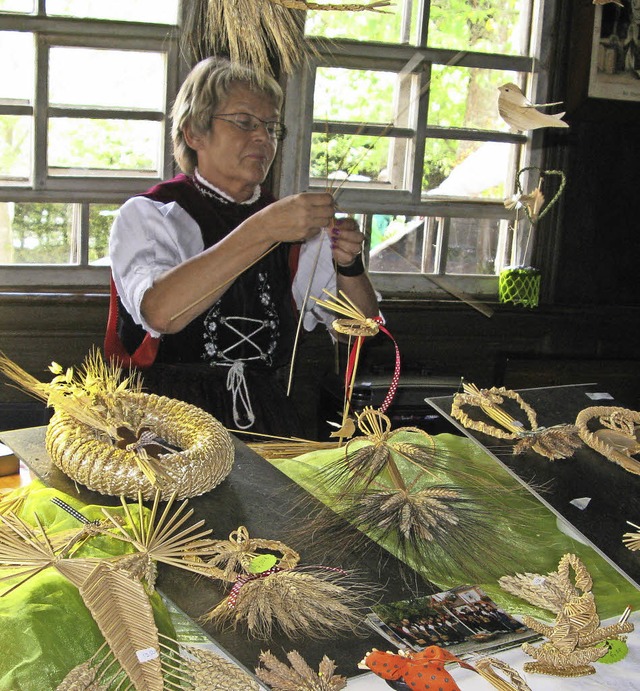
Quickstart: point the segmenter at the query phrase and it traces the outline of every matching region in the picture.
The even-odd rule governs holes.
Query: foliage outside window
[[[305,30],[316,53],[289,83],[285,116],[290,135],[284,146],[280,193],[309,189],[332,189],[342,211],[357,214],[369,238],[368,261],[374,283],[385,295],[441,293],[444,277],[461,291],[486,296],[497,295],[497,275],[514,254],[511,212],[505,209],[503,200],[513,194],[517,169],[538,160],[530,133],[516,133],[497,115],[498,86],[515,82],[529,95],[542,90],[547,80],[539,59],[543,4],[537,0],[397,0],[388,13],[309,11]]]
[[[178,86],[178,0],[156,0],[150,17],[148,0],[45,0],[0,0],[0,58],[3,68],[0,78],[0,259],[3,286],[28,285],[106,285],[108,278],[108,236],[113,217],[124,200],[173,174],[167,113]]]

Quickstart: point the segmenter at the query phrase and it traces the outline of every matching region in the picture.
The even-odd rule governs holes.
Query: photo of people
[[[438,594],[374,607],[367,619],[368,624],[397,647],[418,651],[432,645],[448,648],[457,655],[512,647],[538,635],[502,609],[478,586],[464,585]]]
[[[595,16],[588,95],[592,97],[625,100],[640,100],[640,0],[621,0],[621,4],[611,3],[597,7]]]

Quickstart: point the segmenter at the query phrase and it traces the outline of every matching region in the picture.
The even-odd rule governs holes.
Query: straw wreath
[[[231,471],[234,454],[231,438],[225,428],[214,417],[195,406],[174,399],[141,392],[141,378],[135,373],[126,376],[117,364],[105,363],[99,351],[93,351],[77,371],[72,368],[64,369],[54,362],[50,369],[55,375],[49,384],[41,382],[4,356],[0,356],[0,370],[27,392],[44,401],[55,410],[47,428],[45,444],[54,464],[73,479],[91,489],[104,494],[137,498],[140,491],[147,500],[153,499],[158,488],[165,499],[175,494],[178,499],[199,495],[218,485]]]
[[[634,411],[619,407],[601,407],[597,406],[584,409],[577,416],[576,425],[580,438],[590,447],[629,472],[635,474],[640,474],[640,461],[632,457],[640,454],[640,412]]]
[[[538,426],[536,413],[532,407],[524,401],[518,393],[504,388],[479,389],[476,385],[464,383],[463,392],[454,395],[451,411],[451,415],[466,427],[494,437],[517,441],[513,448],[513,454],[520,454],[529,449],[551,460],[566,458],[571,456],[581,443],[576,435],[576,426],[563,424],[547,428]],[[506,399],[512,399],[525,414],[530,428],[526,428],[524,423],[514,418],[500,406]],[[478,408],[493,421],[499,424],[502,428],[471,418],[464,408]]]

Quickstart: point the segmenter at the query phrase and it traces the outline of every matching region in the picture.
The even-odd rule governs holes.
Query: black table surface
[[[241,525],[246,526],[251,537],[280,540],[301,554],[301,565],[320,565],[342,568],[355,575],[358,582],[373,585],[376,601],[389,602],[434,592],[432,585],[416,580],[408,580],[396,560],[372,542],[366,552],[346,554],[339,563],[327,561],[321,547],[315,545],[309,537],[300,538],[300,545],[292,540],[292,523],[300,523],[299,506],[304,493],[304,512],[313,507],[315,501],[277,469],[234,437],[235,461],[229,476],[217,487],[205,494],[189,499],[189,507],[194,510],[193,523],[203,518],[206,528],[212,528],[214,538],[225,539]],[[210,580],[176,568],[160,565],[157,587],[160,592],[193,620],[227,653],[249,671],[256,668],[261,650],[270,650],[281,659],[291,650],[297,649],[314,669],[325,654],[337,663],[337,673],[351,678],[359,674],[357,664],[372,647],[387,649],[390,643],[365,627],[359,634],[339,634],[317,640],[305,637],[295,640],[276,634],[268,642],[249,638],[244,630],[221,630],[201,620],[202,615],[212,609],[228,592]],[[77,484],[52,464],[44,443],[46,427],[0,432],[0,439],[48,486],[77,497],[87,504],[119,505],[119,498],[99,494]]]
[[[476,441],[506,467],[557,514],[563,517],[596,548],[638,585],[640,581],[640,554],[629,550],[621,540],[624,533],[637,531],[626,522],[640,524],[640,476],[630,473],[583,443],[570,458],[552,461],[532,451],[514,455],[513,448],[516,442],[499,439],[465,427],[450,416],[453,396],[426,398],[428,403],[449,420],[454,427]],[[603,389],[596,384],[584,384],[519,390],[520,397],[536,411],[538,425],[547,427],[559,424],[574,424],[580,410],[594,406],[609,406],[626,407],[614,400],[593,398],[594,394],[603,394]],[[569,502],[579,498],[591,498],[586,508],[580,509]],[[474,411],[468,411],[473,419],[481,419],[481,415],[474,415]],[[523,413],[518,419],[526,424],[526,418]]]

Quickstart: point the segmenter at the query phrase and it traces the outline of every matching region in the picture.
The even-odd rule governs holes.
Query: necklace
[[[248,205],[252,204],[259,199],[261,192],[259,184],[256,186],[253,195],[248,200],[241,202],[236,201],[221,190],[219,190],[205,180],[196,168],[191,179],[198,190],[203,196],[214,199],[225,205],[232,204]]]

